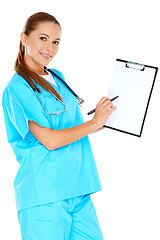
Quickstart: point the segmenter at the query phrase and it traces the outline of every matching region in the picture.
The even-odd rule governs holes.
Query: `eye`
[[[59,41],[54,41],[53,44],[59,45]]]
[[[40,40],[45,41],[47,40],[47,38],[42,36],[41,38],[40,36]]]

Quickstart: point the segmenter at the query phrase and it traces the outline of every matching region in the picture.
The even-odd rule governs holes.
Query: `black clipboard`
[[[143,64],[133,62],[119,59],[116,59],[115,67],[113,73],[111,81],[109,87],[107,96],[111,99],[115,96],[119,96],[113,103],[117,108],[108,119],[104,127],[105,127],[125,133],[130,134],[134,136],[141,137],[143,128],[153,89],[158,70],[158,67],[155,67]]]

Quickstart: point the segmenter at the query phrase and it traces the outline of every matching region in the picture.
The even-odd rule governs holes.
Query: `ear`
[[[21,41],[24,47],[25,45],[26,47],[27,37],[27,36],[23,31],[20,35]]]

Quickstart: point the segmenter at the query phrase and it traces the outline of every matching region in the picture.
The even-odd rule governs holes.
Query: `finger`
[[[115,106],[114,106],[108,110],[110,113],[110,114],[118,108]]]
[[[103,107],[107,109],[109,109],[113,107],[113,103],[109,100],[107,100],[103,103]]]
[[[100,101],[99,101],[97,105],[100,105],[104,103],[104,101],[106,101],[110,99],[107,97],[102,97]]]
[[[104,101],[100,103],[99,103],[98,107],[105,108],[106,108],[108,104],[111,105],[112,105],[112,102],[108,99],[104,99]]]

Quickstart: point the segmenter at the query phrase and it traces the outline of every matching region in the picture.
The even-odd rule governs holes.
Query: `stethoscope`
[[[59,79],[70,91],[75,97],[77,100],[79,105],[81,106],[84,102],[84,100],[77,95],[64,80],[58,75],[53,71],[49,69],[46,67],[44,67],[44,70],[46,70]],[[45,109],[43,104],[41,100],[36,92],[36,89],[27,81],[28,83],[35,93],[41,104],[43,109],[47,114],[51,115],[55,115],[65,112],[66,110],[67,109],[65,104],[52,93],[55,96],[56,100],[57,100],[63,104],[65,109],[62,111],[58,111],[54,113],[50,113]]]

